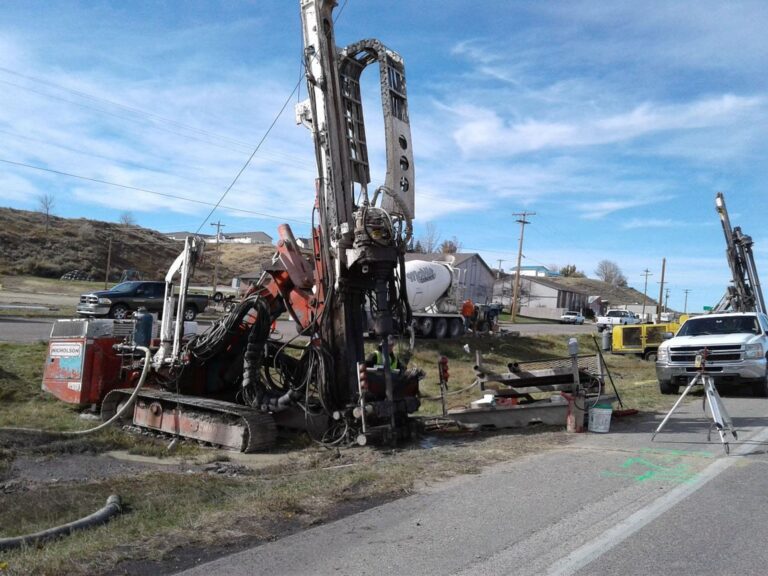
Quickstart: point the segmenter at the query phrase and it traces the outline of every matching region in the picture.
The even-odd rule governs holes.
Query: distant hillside
[[[81,270],[100,280],[105,276],[109,238],[112,237],[110,280],[117,280],[125,269],[137,269],[145,279],[162,279],[184,244],[171,240],[154,230],[133,226],[83,219],[70,219],[51,216],[49,228],[46,235],[44,217],[41,213],[0,207],[0,274],[27,275],[57,278],[70,271]],[[233,276],[258,270],[262,262],[269,259],[274,251],[274,246],[221,244],[219,275],[220,283],[229,284]],[[204,261],[198,268],[193,278],[194,283],[212,282],[215,245],[208,245],[206,251]]]

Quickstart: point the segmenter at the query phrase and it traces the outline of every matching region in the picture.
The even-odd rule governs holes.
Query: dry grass
[[[427,340],[417,341],[417,347],[410,364],[424,369],[427,375],[421,384],[422,395],[429,397],[439,396],[437,361],[442,354],[448,357],[450,374],[449,391],[456,391],[470,386],[475,380],[474,366],[476,350],[482,354],[483,362],[495,370],[504,373],[506,364],[513,361],[528,361],[567,357],[567,336],[515,337],[509,336],[489,337],[480,338],[465,338],[454,341],[443,341]],[[653,363],[642,360],[634,356],[605,354],[605,358],[609,371],[625,405],[642,410],[664,410],[671,406],[674,397],[661,395],[655,377],[655,369]],[[468,406],[470,401],[481,398],[482,394],[476,386],[467,392],[449,397],[448,408]],[[597,349],[591,335],[578,336],[581,355],[595,354]],[[440,414],[441,406],[439,401],[423,401],[420,413],[427,415]],[[463,349],[465,345],[470,346],[470,354]]]
[[[116,281],[124,269],[138,269],[146,280],[160,280],[183,247],[183,243],[169,239],[159,232],[139,227],[127,227],[116,223],[52,217],[47,235],[42,215],[37,212],[0,208],[0,273],[8,276],[2,282],[6,290],[12,289],[5,284],[14,276],[20,275],[55,278],[75,269],[81,270],[100,280],[104,278],[110,236],[112,241],[110,281]],[[219,278],[226,285],[234,275],[258,269],[261,261],[269,258],[274,250],[273,246],[262,247],[239,244],[235,245],[222,245]],[[197,267],[192,283],[201,284],[211,282],[214,268],[213,245],[207,247],[205,260]],[[99,282],[89,283],[89,288],[99,286]]]
[[[63,281],[59,279],[20,275],[7,275],[0,277],[0,281],[4,290],[16,292],[39,294],[61,295],[78,296],[84,292],[103,289],[103,282],[70,281]]]
[[[24,533],[80,517],[103,505],[109,493],[121,494],[126,504],[125,515],[108,525],[35,549],[0,554],[0,562],[7,562],[13,574],[105,574],[117,566],[131,574],[133,562],[164,560],[184,549],[206,550],[247,546],[334,518],[342,510],[351,510],[409,494],[425,485],[458,475],[477,473],[485,466],[564,445],[570,439],[561,429],[537,428],[477,436],[431,437],[422,445],[415,444],[394,449],[361,448],[326,450],[298,439],[278,447],[283,456],[278,463],[231,477],[200,472],[158,472],[84,483],[45,484],[26,491],[0,495],[0,524],[3,536]],[[0,389],[7,395],[0,403],[0,424],[47,425],[69,430],[90,424],[81,422],[74,411],[38,391],[45,350],[44,345],[0,345]],[[425,369],[424,393],[437,394],[437,358],[446,354],[451,361],[451,388],[455,390],[473,381],[474,349],[481,350],[486,361],[503,367],[508,361],[565,356],[566,338],[487,338],[458,341],[420,341],[411,363]],[[112,430],[92,439],[62,440],[39,439],[22,445],[0,437],[0,478],[16,453],[63,454],[85,450],[98,451],[130,445],[142,452],[162,454],[165,445]],[[653,366],[631,357],[608,356],[608,361],[626,404],[649,409],[673,400],[660,395],[655,384],[648,383]],[[439,403],[424,403],[423,414],[435,414],[439,409]],[[579,339],[584,354],[594,345],[589,337]],[[463,402],[477,396],[474,390],[456,401]],[[473,353],[467,355],[462,346],[468,342]]]
[[[126,513],[118,520],[95,530],[79,534],[37,550],[29,549],[0,555],[17,574],[70,574],[74,576],[107,572],[121,561],[160,560],[180,546],[199,548],[237,543],[247,544],[262,541],[333,518],[338,507],[368,500],[376,502],[409,494],[421,486],[460,474],[476,473],[485,465],[559,445],[567,440],[562,432],[524,433],[468,438],[462,443],[447,443],[430,449],[410,448],[384,451],[371,448],[331,451],[310,447],[295,452],[284,464],[236,478],[205,474],[178,474],[158,473],[76,485],[50,486],[32,492],[0,496],[0,525],[4,526],[3,535],[20,534],[68,521],[101,507],[110,493],[120,494],[126,504]]]

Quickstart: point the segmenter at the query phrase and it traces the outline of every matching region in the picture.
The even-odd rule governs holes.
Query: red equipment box
[[[125,321],[94,319],[79,319],[77,320],[60,320],[55,323],[52,330],[43,377],[42,388],[65,402],[78,405],[100,404],[105,395],[114,388],[127,387],[120,381],[121,357],[111,348],[114,344],[124,342],[133,332],[133,321]]]

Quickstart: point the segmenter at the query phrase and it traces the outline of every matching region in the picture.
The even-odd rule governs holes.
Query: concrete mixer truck
[[[461,336],[464,332],[464,325],[460,310],[463,298],[464,284],[462,280],[464,271],[453,266],[449,261],[438,261],[412,260],[405,263],[406,288],[409,302],[413,312],[413,321],[416,334],[423,337],[454,338]]]

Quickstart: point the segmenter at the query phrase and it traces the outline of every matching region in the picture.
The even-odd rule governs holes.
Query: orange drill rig
[[[173,319],[174,274],[181,271],[180,294],[184,294],[199,251],[188,248],[167,276],[166,303],[159,343],[151,347],[152,364],[144,387],[128,403],[144,365],[130,343],[116,346],[114,354],[121,359],[119,371],[103,390],[102,415],[130,425],[246,451],[267,449],[275,442],[277,426],[306,429],[317,440],[331,444],[346,442],[391,442],[410,436],[411,414],[419,408],[418,380],[390,367],[387,345],[382,345],[383,367],[374,368],[364,366],[364,334],[369,313],[384,344],[389,335],[403,334],[412,322],[405,286],[404,253],[412,232],[414,212],[414,171],[403,59],[376,40],[364,40],[341,49],[336,47],[332,15],[336,0],[301,0],[305,68],[309,99],[296,106],[297,121],[310,129],[314,142],[318,172],[312,232],[312,258],[302,254],[288,225],[280,225],[276,256],[259,281],[233,309],[202,334],[184,337],[179,314]],[[386,143],[386,182],[369,193],[370,175],[360,85],[361,74],[370,64],[378,67]],[[270,338],[270,326],[284,311],[289,313],[303,339],[283,342]],[[199,246],[199,240],[188,239],[187,245]]]

